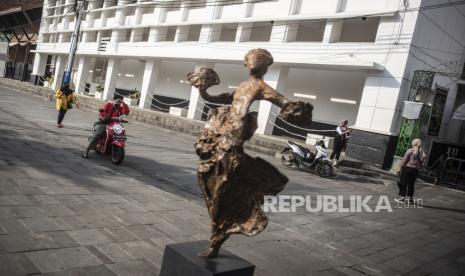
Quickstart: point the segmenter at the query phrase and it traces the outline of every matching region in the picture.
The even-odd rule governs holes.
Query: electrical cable
[[[421,9],[419,12],[426,18],[434,25],[443,32],[451,39],[459,45],[465,48],[465,45],[463,44],[459,41],[452,35],[448,32],[431,18],[423,11]]]

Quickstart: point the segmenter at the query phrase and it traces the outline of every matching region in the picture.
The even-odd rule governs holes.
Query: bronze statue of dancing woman
[[[257,118],[249,112],[249,108],[255,100],[267,100],[281,108],[280,117],[288,122],[301,123],[311,123],[313,106],[307,103],[300,101],[293,102],[288,100],[263,81],[263,77],[266,73],[268,68],[273,62],[273,58],[267,50],[261,49],[252,49],[245,56],[245,65],[249,72],[249,78],[241,83],[235,91],[218,95],[209,95],[206,90],[210,86],[220,84],[219,76],[210,68],[201,68],[194,72],[188,74],[188,79],[193,86],[197,87],[202,98],[206,101],[226,105],[210,111],[207,123],[199,135],[195,148],[200,159],[198,167],[198,183],[202,191],[212,222],[212,231],[209,248],[198,255],[213,258],[217,257],[220,247],[231,234],[243,234],[249,236],[253,236],[263,231],[268,223],[268,219],[261,209],[265,195],[276,195],[283,189],[288,181],[287,177],[281,173],[272,165],[260,158],[251,157],[244,152],[243,146],[244,142],[250,139],[257,128]]]

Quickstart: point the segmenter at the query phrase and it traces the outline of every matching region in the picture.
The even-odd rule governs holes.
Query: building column
[[[137,42],[142,41],[143,33],[144,29],[140,28],[136,28],[132,30],[130,38],[130,42]]]
[[[150,30],[148,42],[151,44],[155,44],[155,42],[158,42],[163,40],[166,39],[167,33],[167,27],[152,27]]]
[[[207,43],[216,41],[220,40],[222,27],[221,24],[215,24],[211,25],[202,25],[200,34],[199,39],[199,43]]]
[[[365,129],[370,130],[386,132],[396,132],[396,118],[399,114],[398,106],[402,106],[403,97],[400,96],[400,91],[407,91],[407,82],[403,81],[402,78],[391,78],[380,75],[378,76],[368,76],[365,82],[356,121],[355,126]]]
[[[102,7],[105,8],[109,7],[114,6],[115,2],[114,4],[114,1],[103,1],[103,3]]]
[[[153,23],[156,24],[160,23],[165,22],[166,18],[166,8],[156,6],[154,9]]]
[[[270,42],[273,43],[281,43],[285,42],[286,32],[287,26],[286,22],[281,21],[277,21],[273,23],[273,25],[270,38]]]
[[[333,20],[328,20],[326,23],[322,42],[327,44],[330,43],[337,42],[341,39],[340,38],[343,22],[344,21],[340,19],[337,19]],[[329,5],[332,5],[333,12],[336,13],[341,12],[343,8],[344,2],[343,0],[332,0],[332,3]]]
[[[250,17],[253,15],[254,7],[254,0],[244,0],[244,6],[243,15],[245,18]]]
[[[82,32],[81,34],[81,38],[79,42],[87,42],[89,38],[89,32]]]
[[[237,43],[249,41],[251,36],[253,23],[251,22],[246,22],[242,23],[239,23],[235,41]],[[254,4],[252,0],[245,0],[244,2],[243,17],[246,18],[251,17],[253,14]]]
[[[221,36],[222,25],[220,24],[215,24],[211,25],[202,25],[199,39],[199,43],[206,43],[216,41],[218,41]],[[207,18],[213,19],[213,20],[218,18],[221,13],[222,9],[222,5],[216,5],[216,0],[208,0],[207,3]]]
[[[146,108],[151,109],[152,98],[154,94],[155,85],[157,81],[160,71],[161,61],[157,60],[149,60],[145,62],[145,66],[142,85],[140,99],[139,104],[139,108]]]
[[[74,86],[77,93],[82,93],[85,89],[85,85],[87,81],[89,71],[90,67],[90,58],[82,57],[80,57],[78,62],[78,69],[76,78]]]
[[[182,3],[180,9],[181,16],[180,14],[181,20],[182,22],[187,21],[190,7],[190,4],[186,3]]]
[[[235,42],[238,43],[242,42],[246,42],[250,40],[252,29],[253,23],[249,22],[244,22],[246,23],[239,23],[238,26],[238,30],[237,30]]]
[[[325,28],[322,42],[327,44],[328,43],[338,42],[340,38],[343,22],[343,21],[339,19],[334,21],[328,20],[325,27]]]
[[[115,13],[115,16],[118,27],[119,26],[125,25],[126,13],[127,10],[122,8],[118,9],[117,9]],[[123,5],[122,3],[118,3],[118,5]]]
[[[167,27],[163,27],[157,26],[159,27],[151,27],[150,30],[149,34],[148,41],[149,44],[153,44],[166,38],[167,32]],[[164,22],[166,17],[166,9],[161,7],[155,7],[154,10],[154,15],[152,18],[152,24],[157,25],[160,23]]]
[[[110,58],[108,62],[106,74],[105,85],[104,84],[103,99],[106,100],[111,100],[113,99],[117,76],[121,62],[121,60],[119,59],[114,58]]]
[[[207,0],[207,8],[206,6],[207,12],[207,18],[216,19],[218,19],[221,14],[223,5],[217,5],[217,0]]]
[[[346,152],[346,156],[369,163],[379,165],[383,169],[390,169],[392,164],[399,138],[399,129],[403,120],[400,112],[400,108],[407,93],[401,93],[400,91],[408,91],[409,82],[399,78],[390,77],[383,75],[383,73],[374,74],[367,77],[364,86],[355,124],[351,133]],[[352,121],[348,123],[352,126]]]
[[[34,59],[33,67],[31,75],[31,80],[36,77],[44,76],[45,72],[47,59],[48,55],[46,54],[42,54],[36,53]],[[36,83],[35,79],[34,82],[35,83]]]
[[[133,25],[140,25],[142,20],[143,10],[143,9],[147,9],[149,7],[137,7],[135,11],[135,24]]]
[[[100,26],[95,26],[95,22],[93,25],[92,24],[93,28],[101,28],[102,26],[106,26],[108,17],[107,13],[108,12],[104,10],[103,12],[102,10],[101,19]],[[110,3],[106,1],[104,1],[103,5],[105,8],[106,3]]]
[[[83,27],[88,28],[92,28],[96,26],[94,26],[95,14],[93,13],[87,13],[85,19],[81,24],[81,29],[82,31]],[[95,9],[95,4],[96,2],[92,1],[94,2],[89,2],[89,6],[88,9],[90,10]],[[89,32],[83,32],[83,42],[87,40],[84,40],[85,35]]]
[[[281,8],[288,9],[288,15],[294,15],[299,13],[300,11],[301,4],[302,0],[281,0],[280,7]]]
[[[275,117],[272,113],[278,114],[280,110],[279,106],[274,105],[270,102],[265,100],[261,100],[259,104],[258,117],[257,115],[258,127],[256,133],[268,135],[271,135],[274,127]],[[280,93],[284,92],[287,87],[287,80],[289,71],[289,67],[279,65],[270,67],[267,73],[264,77],[264,81],[270,86]]]
[[[279,43],[290,42],[295,41],[297,36],[298,26],[299,25],[294,22],[278,21],[273,24],[271,36],[270,41],[272,43]]]
[[[62,30],[68,30],[69,28],[69,22],[70,22],[68,17],[66,16],[65,16],[62,21],[62,26],[63,26]]]
[[[127,30],[123,29],[119,30],[120,29],[113,29],[111,33],[110,41],[107,45],[106,48],[106,52],[115,52],[117,51],[117,47],[119,42],[124,39],[123,36],[125,36]]]
[[[54,90],[55,90],[60,87],[62,83],[63,75],[66,63],[66,61],[67,57],[59,55],[56,58],[55,68],[54,77],[51,88]]]
[[[270,42],[280,43],[287,42],[292,42],[296,40],[298,29],[298,22],[274,22]],[[298,13],[301,5],[301,0],[279,0],[278,7],[279,10],[288,10],[287,15],[294,15]]]
[[[196,87],[192,86],[191,91],[189,104],[187,118],[197,120],[201,120],[202,114],[204,107],[203,100],[200,100],[200,95],[198,90]],[[206,62],[204,63],[196,63],[194,70],[196,70],[202,67],[204,67],[213,68],[215,64]]]
[[[187,26],[178,26],[177,28],[175,37],[174,42],[179,42],[186,41],[188,37],[189,33],[190,26],[186,25]]]

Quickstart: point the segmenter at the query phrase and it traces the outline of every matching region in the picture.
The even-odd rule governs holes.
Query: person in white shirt
[[[333,160],[333,165],[335,165],[336,166],[339,160],[340,154],[341,152],[345,147],[349,133],[352,130],[348,128],[348,120],[342,120],[341,122],[336,129],[336,135],[334,139],[334,146],[333,151],[331,154],[330,159]]]

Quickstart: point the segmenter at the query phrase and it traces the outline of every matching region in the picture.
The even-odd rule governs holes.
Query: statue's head
[[[273,62],[273,58],[270,52],[266,51],[268,50],[257,48],[259,49],[253,49],[248,52],[244,58],[244,64],[248,69],[250,74],[259,78],[262,78],[266,73],[268,68]]]

